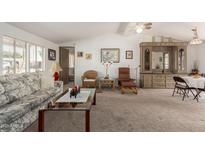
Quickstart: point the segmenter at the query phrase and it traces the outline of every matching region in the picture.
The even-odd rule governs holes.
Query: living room
[[[76,10],[63,6],[58,12],[53,3],[47,13],[43,2],[41,6],[36,6],[39,11],[32,11],[27,7],[16,12],[21,19],[15,20],[14,12],[0,22],[0,130],[2,136],[9,137],[5,142],[8,146],[9,141],[18,143],[18,139],[23,143],[22,139],[27,140],[30,135],[36,134],[35,140],[44,147],[46,142],[50,145],[61,146],[74,145],[71,151],[81,149],[81,153],[94,142],[116,149],[122,149],[118,153],[125,152],[129,149],[135,150],[135,140],[142,135],[152,136],[150,140],[144,136],[136,140],[139,144],[146,143],[144,149],[148,152],[146,144],[152,144],[156,146],[162,141],[166,143],[166,132],[189,132],[188,137],[190,132],[205,132],[205,126],[205,64],[204,59],[205,41],[205,20],[195,20],[193,14],[189,15],[189,20],[185,20],[184,11],[180,13],[163,11],[169,13],[164,19],[158,18],[154,20],[149,17],[151,12],[156,13],[156,9],[151,11],[149,6],[145,9],[139,8],[140,12],[136,12],[133,19],[131,13],[135,11],[134,3],[124,13],[124,7],[120,9],[116,8],[116,12],[105,4],[103,14],[97,14],[99,7],[83,8],[84,2]],[[170,144],[182,143],[186,140],[191,144],[195,140],[185,138],[179,139],[177,134]],[[97,20],[88,17],[85,13],[89,13],[92,17],[95,11]],[[136,14],[140,15],[143,11],[143,17],[136,19]],[[28,13],[27,20],[22,18],[27,11]],[[54,146],[52,152],[60,152]],[[9,139],[12,134],[18,138]],[[103,148],[102,153],[109,152]],[[65,16],[59,14],[62,10]],[[172,13],[174,19],[169,19]],[[32,139],[26,142],[34,143]],[[114,147],[113,142],[119,143]],[[68,15],[69,10],[74,12]],[[78,17],[72,18],[75,13]],[[123,146],[130,143],[127,148]],[[48,135],[45,140],[43,135]],[[80,143],[83,148],[78,148]],[[154,140],[159,137],[160,141]],[[111,14],[116,14],[113,18]]]
[[[159,22],[137,23],[113,22],[77,23],[73,22],[57,23],[31,23],[16,22],[14,23],[0,23],[2,56],[1,65],[1,84],[4,89],[1,93],[1,101],[2,106],[1,117],[2,122],[1,131],[85,131],[193,131],[203,131],[204,122],[201,119],[203,114],[197,120],[183,116],[192,110],[192,117],[198,117],[198,113],[203,111],[203,86],[199,96],[197,89],[192,89],[189,94],[184,94],[186,91],[174,97],[172,95],[175,83],[173,77],[176,76],[187,76],[197,69],[197,74],[203,74],[205,71],[203,57],[204,44],[191,44],[190,41],[194,35],[192,27],[196,28],[202,37],[204,23],[171,23]],[[89,113],[89,126],[87,126],[87,120],[84,125],[82,120],[88,116],[76,115],[73,123],[71,114],[66,116],[68,117],[63,119],[64,113],[52,113],[44,123],[40,125],[41,119],[39,111],[46,106],[49,102],[53,102],[58,96],[74,86],[85,88],[96,88],[96,102],[99,102],[102,107],[95,106],[93,113]],[[149,71],[146,70],[146,62],[143,60],[150,45],[146,45],[146,42],[152,42],[152,55],[149,66]],[[128,76],[132,81],[127,82],[120,80],[120,69],[128,69]],[[170,109],[169,104],[172,104],[173,110],[177,109],[179,104],[187,110],[183,111],[180,110],[176,112],[179,117],[171,117],[174,115],[169,115]],[[94,85],[90,85],[91,80],[89,73],[85,78],[87,81],[82,80],[82,75],[90,71],[96,72],[94,79]],[[130,107],[121,111],[117,109],[116,101],[122,107],[125,101],[130,100]],[[184,55],[184,57],[177,59],[183,62],[178,61],[178,65],[184,65],[173,69],[176,60],[172,54],[176,52],[177,56]],[[72,71],[65,72],[71,64],[74,74],[74,82],[69,80],[69,73]],[[41,75],[40,84],[37,86],[38,80],[33,80],[32,74],[36,72]],[[30,81],[25,89],[20,86],[26,81],[19,81],[19,76]],[[30,100],[30,105],[20,109],[18,104],[19,99],[22,108],[22,102]],[[143,24],[149,26],[140,33],[136,32],[138,27]],[[31,113],[27,113],[33,106],[36,101],[39,105],[35,110],[31,109]],[[188,101],[191,105],[199,102],[200,106],[188,106],[184,103]],[[70,50],[75,52],[72,60],[68,54]],[[141,112],[140,110],[148,105],[150,110]],[[146,115],[144,120],[138,119],[139,114]],[[114,57],[106,57],[108,52],[113,53]],[[164,105],[168,105],[162,112],[160,107]],[[146,102],[149,103],[152,99],[152,104],[140,106]],[[58,124],[58,117],[65,126]],[[120,126],[122,121],[126,121],[127,125]],[[55,36],[49,36],[49,33],[57,32]],[[183,48],[185,54],[177,54]],[[9,54],[19,55],[13,59]],[[57,117],[55,122],[51,123],[48,121],[54,121],[53,115]],[[199,81],[204,86],[203,76]],[[18,84],[15,84],[15,75],[12,74],[16,74]],[[103,121],[106,119],[106,123],[98,123],[98,120]],[[109,119],[111,119],[109,127],[104,128],[104,126],[109,124]],[[175,124],[171,127],[167,127],[168,123]],[[103,107],[108,107],[107,102],[111,103],[109,109]],[[178,29],[182,32],[179,34],[175,34]],[[84,28],[86,26],[87,32],[83,34]],[[168,59],[166,63],[165,56],[167,52]],[[35,87],[29,92],[29,86]],[[111,117],[104,117],[106,112]],[[134,124],[131,117],[136,117]],[[193,123],[197,123],[194,127],[190,127]],[[133,114],[132,108],[137,108]],[[100,115],[92,116],[95,112]],[[69,30],[62,34],[69,26]],[[36,99],[45,100],[44,103]],[[25,124],[21,119],[26,119]],[[172,120],[178,118],[178,122]],[[7,76],[11,73],[12,78]],[[167,69],[162,65],[167,65]],[[195,80],[187,82],[197,82]],[[45,92],[50,94],[45,96]],[[43,117],[47,114],[43,112]],[[17,116],[12,116],[14,112]],[[16,63],[12,64],[15,59]],[[73,60],[73,64],[69,63]],[[8,81],[4,81],[6,77]],[[163,112],[167,112],[165,116]],[[104,100],[104,97],[109,98]],[[38,128],[42,126],[45,128]]]

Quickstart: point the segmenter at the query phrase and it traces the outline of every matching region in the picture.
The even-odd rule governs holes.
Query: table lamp
[[[54,79],[54,81],[60,80],[59,79],[59,72],[63,70],[62,69],[59,64],[60,63],[54,62],[53,62],[51,67],[51,71],[53,75]]]
[[[105,66],[106,72],[106,77],[105,75],[104,79],[109,79],[108,69],[110,66],[111,65],[114,63],[112,61],[108,61],[106,62],[101,63]]]

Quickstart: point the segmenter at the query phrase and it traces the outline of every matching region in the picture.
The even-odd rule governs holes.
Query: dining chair
[[[205,77],[205,73],[201,73],[200,75],[201,77]]]
[[[182,100],[184,101],[184,99],[186,96],[189,97],[189,91],[193,94],[194,98],[196,96],[193,92],[192,90],[196,88],[194,88],[189,86],[186,81],[182,78],[177,76],[174,76],[173,78],[175,82],[175,85],[172,96],[174,96],[174,95],[177,89],[177,93],[179,93],[179,90],[183,96]],[[197,100],[198,102],[198,97],[196,98]]]
[[[197,93],[194,98],[195,99],[196,99],[198,103],[200,95],[202,92],[205,92],[205,82],[204,84],[204,88],[199,88],[197,89]]]

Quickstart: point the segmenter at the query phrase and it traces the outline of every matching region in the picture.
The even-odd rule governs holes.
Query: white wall
[[[48,48],[50,48],[56,50],[57,57],[56,58],[58,62],[59,58],[59,47],[58,45],[40,37],[25,31],[10,25],[6,23],[0,23],[0,59],[1,59],[2,51],[2,37],[5,35],[18,39],[32,43],[39,45],[40,45],[46,48],[46,53],[45,57],[46,61],[46,69],[47,71],[51,69],[50,68],[52,63],[52,61],[48,61]],[[0,65],[0,70],[2,70],[2,65]],[[1,63],[2,61],[2,60],[0,60]]]
[[[121,67],[127,67],[129,66],[131,70],[131,77],[135,79],[136,79],[136,69],[140,63],[140,53],[139,42],[146,41],[150,41],[153,39],[149,36],[136,35],[128,36],[124,36],[116,34],[107,34],[105,35],[96,37],[77,41],[75,42],[71,42],[60,44],[63,46],[69,46],[75,44],[75,49],[76,53],[79,51],[81,51],[85,53],[92,53],[92,60],[87,60],[84,58],[77,58],[77,56],[76,55],[75,66],[75,80],[77,84],[81,84],[81,77],[83,73],[87,70],[97,70],[99,78],[100,77],[104,77],[105,75],[105,69],[103,65],[101,63],[101,56],[100,54],[101,48],[120,48],[120,63],[115,63],[110,67],[109,72],[110,77],[115,78],[119,77],[118,76],[118,68]],[[125,51],[128,50],[133,50],[133,58],[132,60],[128,59],[125,59]],[[138,77],[139,79],[139,74]]]
[[[197,57],[197,61],[199,65],[199,70],[201,73],[205,73],[205,43],[204,43],[200,45],[196,45],[197,49],[197,54],[196,52]]]
[[[140,52],[139,43],[141,42],[152,41],[152,37],[150,36],[144,35],[140,35],[124,36],[116,34],[108,34],[106,35],[100,36],[92,38],[71,42],[60,44],[63,46],[70,46],[75,45],[75,49],[76,53],[79,51],[81,51],[85,53],[92,53],[92,60],[87,60],[84,58],[77,58],[77,56],[76,55],[75,68],[75,80],[77,84],[81,84],[81,77],[83,73],[87,70],[93,69],[98,71],[100,77],[103,77],[105,74],[105,69],[100,60],[100,49],[103,48],[120,48],[120,63],[116,63],[112,65],[111,66],[109,70],[110,77],[115,78],[119,77],[118,76],[118,68],[121,67],[125,67],[129,66],[131,70],[131,77],[136,79],[136,74],[138,79],[139,79],[139,68],[137,74],[135,69],[139,66],[140,62]],[[187,64],[188,72],[190,72],[193,66],[193,62],[195,61],[197,57],[196,50],[197,50],[195,46],[190,46],[190,44],[187,48]],[[133,50],[133,60],[125,59],[125,51],[128,50]]]
[[[195,60],[196,62],[197,60],[198,56],[197,58],[198,51],[197,53],[198,49],[197,46],[193,45],[188,45],[187,50],[187,72],[190,73],[193,68]]]

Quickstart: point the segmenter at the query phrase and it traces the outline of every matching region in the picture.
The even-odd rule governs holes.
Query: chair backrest
[[[119,79],[122,80],[129,80],[130,78],[130,68],[126,67],[123,67],[119,68]]]
[[[174,76],[173,78],[176,83],[177,84],[181,84],[179,83],[184,84],[187,86],[188,86],[188,85],[184,79],[178,76]]]
[[[97,71],[93,70],[89,70],[85,72],[83,76],[88,79],[96,79],[97,77]]]
[[[205,73],[203,73],[199,75],[203,76],[201,77],[205,77]]]

